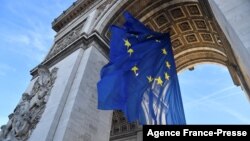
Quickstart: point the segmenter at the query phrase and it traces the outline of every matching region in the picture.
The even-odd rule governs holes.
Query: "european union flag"
[[[171,46],[170,38],[168,33],[163,34],[154,32],[149,29],[136,19],[126,12],[124,14],[126,21],[123,27],[113,26],[111,27],[110,56],[110,62],[104,66],[101,72],[101,79],[97,85],[98,91],[98,108],[105,110],[122,110],[130,123],[138,119],[141,124],[185,124],[185,118],[180,91],[173,54]]]

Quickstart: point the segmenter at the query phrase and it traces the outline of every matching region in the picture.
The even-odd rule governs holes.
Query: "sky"
[[[39,64],[45,56],[49,50],[52,45],[55,33],[51,27],[51,22],[57,17],[72,4],[76,0],[1,0],[0,9],[0,78],[0,125],[7,123],[8,115],[13,112],[14,109],[20,99],[22,94],[27,87],[31,78],[29,71]]]
[[[220,65],[214,64],[203,64],[195,67],[193,71],[186,70],[178,74],[182,95],[186,120],[188,124],[250,124],[250,103],[245,93],[241,89],[240,87],[236,87],[233,83],[232,79],[226,67]]]
[[[75,0],[15,0],[1,0],[0,11],[0,94],[0,125],[7,123],[8,115],[13,112],[14,109],[20,99],[22,94],[25,90],[29,83],[31,78],[29,71],[41,62],[52,45],[55,34],[51,27],[51,22],[72,4]],[[184,71],[179,74],[179,78],[184,106],[186,118],[188,124],[250,124],[250,104],[245,95],[239,87],[234,86],[230,76],[226,68],[218,65],[198,65],[194,71]]]

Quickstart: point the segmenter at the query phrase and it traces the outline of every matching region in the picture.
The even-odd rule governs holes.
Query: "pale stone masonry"
[[[110,141],[142,141],[142,127],[136,123],[128,123],[120,111],[102,111],[97,109],[97,90],[96,85],[100,78],[99,74],[101,69],[108,61],[108,54],[109,50],[108,45],[110,35],[109,28],[111,24],[121,25],[124,21],[122,14],[123,11],[127,10],[153,30],[160,32],[170,32],[170,34],[178,73],[185,69],[195,69],[195,65],[202,63],[215,63],[223,65],[227,67],[232,77],[234,84],[242,87],[249,99],[250,93],[250,62],[248,61],[250,57],[250,18],[249,14],[250,10],[250,0],[210,0],[206,1],[202,0],[136,0],[132,1],[126,0],[77,0],[57,18],[52,22],[52,27],[57,33],[52,47],[48,52],[47,57],[30,72],[33,77],[24,94],[22,99],[13,113],[9,117],[10,121],[1,127],[0,137],[0,141],[6,141],[9,139],[13,141],[29,140],[30,141]]]

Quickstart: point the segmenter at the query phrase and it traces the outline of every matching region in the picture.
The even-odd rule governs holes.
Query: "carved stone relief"
[[[113,0],[106,0],[105,2],[98,7],[96,8],[100,11],[104,11],[107,6],[113,2],[115,1]]]
[[[138,122],[136,122],[128,123],[122,112],[118,110],[115,110],[113,113],[112,125],[110,134],[111,138],[112,141],[112,138],[116,136],[116,137],[121,135],[128,134],[135,131],[140,130],[141,130],[141,127]]]
[[[98,23],[98,20],[96,19],[103,17],[100,15],[103,15],[107,12],[105,12],[109,7],[110,9],[110,5],[116,1],[114,0],[106,0],[106,1],[102,3],[99,7],[97,7],[98,12],[96,18],[95,19]]]
[[[14,110],[14,112],[9,115],[9,120],[7,124],[2,126],[1,127],[0,137],[0,141],[26,141],[29,137],[39,121],[45,108],[51,90],[55,81],[58,68],[55,68],[50,72],[46,66],[42,65],[38,66],[38,78],[35,82],[33,86],[32,90],[30,94],[26,93],[23,93],[21,101],[19,103]]]
[[[74,42],[80,35],[80,32],[83,26],[83,22],[82,24],[79,24],[76,28],[72,30],[67,34],[63,37],[57,41],[56,42],[52,48],[52,50],[51,50],[46,58],[46,60],[50,58],[59,52],[64,49],[70,44]]]

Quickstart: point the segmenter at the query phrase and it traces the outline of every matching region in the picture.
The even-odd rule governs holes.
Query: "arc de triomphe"
[[[78,0],[53,21],[52,27],[57,33],[54,40],[54,43],[46,57],[38,66],[31,70],[32,79],[20,102],[13,112],[9,117],[9,121],[6,125],[2,126],[1,136],[0,141],[8,139],[14,140],[45,141],[98,141],[119,140],[142,141],[142,128],[136,123],[128,124],[125,119],[119,111],[105,111],[97,110],[97,99],[96,84],[99,79],[99,73],[102,66],[107,63],[109,49],[108,45],[110,33],[108,29],[111,24],[116,24],[121,25],[124,21],[122,15],[123,11],[127,10],[153,30],[160,32],[170,32],[177,67],[177,71],[188,69],[192,69],[194,65],[201,63],[215,63],[223,65],[227,67],[231,75],[234,85],[241,86],[249,98],[250,94],[250,61],[248,61],[250,54],[250,16],[248,16],[250,4],[250,0],[149,0]]]

